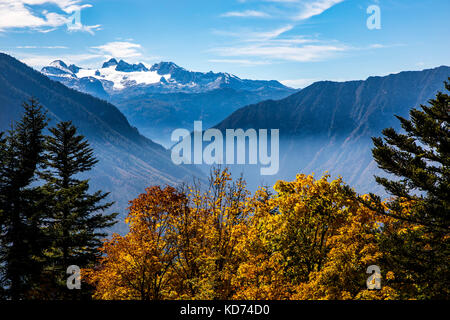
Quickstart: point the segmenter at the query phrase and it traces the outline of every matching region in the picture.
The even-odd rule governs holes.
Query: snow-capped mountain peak
[[[151,70],[147,69],[143,63],[135,64],[130,64],[122,60],[120,60],[116,67],[117,72],[118,71],[127,72],[147,72]]]
[[[151,85],[160,83],[161,77],[157,72],[147,71],[146,70],[145,66],[122,64],[118,63],[117,65],[109,65],[108,67],[99,69],[80,69],[76,75],[78,78],[91,77],[95,78],[103,83],[106,90],[110,89],[115,90],[121,90],[130,87],[140,85]],[[166,80],[170,79],[170,75],[164,75]]]
[[[52,62],[51,62],[49,66],[51,66],[57,68],[63,69],[67,69],[67,65],[61,60],[56,60]]]
[[[114,58],[112,58],[106,62],[103,63],[102,68],[107,68],[111,66],[117,66],[118,64],[117,60]]]
[[[59,75],[72,76],[79,71],[80,68],[73,64],[69,66],[63,61],[61,60],[55,60],[48,65],[50,66],[45,67],[41,70],[44,74],[51,75]]]
[[[269,87],[276,90],[284,90],[289,89],[276,81],[264,81],[244,80],[228,73],[200,72],[189,71],[172,62],[161,62],[148,67],[142,63],[133,64],[112,58],[103,63],[100,69],[82,68],[72,65],[68,66],[65,62],[58,60],[51,62],[49,66],[42,68],[41,72],[51,78],[81,91],[92,93],[90,89],[83,86],[95,86],[95,93],[101,88],[101,95],[114,95],[124,90],[129,90],[152,93],[185,92],[189,93],[196,92],[204,92],[221,88],[229,88],[240,90],[254,91]]]
[[[176,71],[187,71],[187,70],[183,68],[172,62],[161,62],[153,65],[150,69],[150,71],[157,71],[159,75],[160,74],[170,74]]]

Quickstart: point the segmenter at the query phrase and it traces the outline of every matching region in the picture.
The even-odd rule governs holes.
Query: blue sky
[[[259,79],[275,79],[294,87],[303,87],[315,81],[364,79],[373,75],[384,75],[405,70],[417,70],[450,64],[449,18],[450,1],[444,0],[215,0],[0,0],[0,51],[8,53],[34,67],[39,68],[58,58],[83,67],[96,67],[112,56],[131,62],[144,62],[149,64],[161,61],[172,61],[185,68],[197,71],[222,71],[232,73],[242,78]],[[368,7],[376,4],[380,10],[381,29],[367,28]],[[81,13],[78,23],[70,23],[70,16],[76,17],[76,11]]]

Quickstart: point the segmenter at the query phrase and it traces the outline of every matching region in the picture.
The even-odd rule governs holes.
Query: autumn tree
[[[350,199],[352,204],[338,229],[329,239],[330,249],[322,268],[310,274],[308,281],[297,286],[296,292],[291,298],[303,300],[311,300],[324,299],[328,300],[357,299],[384,299],[398,299],[398,292],[391,287],[391,283],[395,280],[394,274],[387,265],[381,264],[382,259],[384,254],[378,244],[378,240],[382,233],[381,226],[386,220],[375,212],[362,205],[355,195]],[[369,276],[366,272],[370,265],[378,265],[381,269],[381,290],[368,290],[366,283]],[[368,200],[369,195],[363,197]]]
[[[281,251],[277,246],[277,239],[281,238],[284,231],[282,227],[282,217],[278,212],[271,198],[270,191],[264,188],[259,188],[250,202],[252,214],[244,233],[244,236],[240,238],[235,250],[241,258],[241,262],[232,281],[234,288],[234,292],[233,299],[248,300],[276,300],[289,299],[291,293],[291,284],[285,274],[286,261]]]
[[[98,268],[85,270],[87,281],[96,287],[95,298],[102,299],[224,299],[231,298],[233,294],[232,278],[240,263],[240,259],[235,250],[238,240],[244,236],[242,226],[247,222],[248,212],[245,202],[248,194],[241,178],[233,183],[227,171],[216,170],[212,175],[209,186],[205,191],[198,185],[181,189],[152,187],[133,201],[126,222],[130,224],[130,232],[124,236],[115,235],[112,240],[105,243],[102,249],[104,256],[100,261]]]
[[[286,274],[295,283],[307,281],[309,274],[322,268],[329,250],[329,237],[335,233],[350,209],[351,203],[350,199],[352,192],[349,187],[343,184],[341,178],[330,183],[326,180],[330,177],[325,176],[315,182],[313,176],[297,175],[297,179],[292,182],[278,182],[274,187],[277,193],[273,203],[283,217],[282,226],[284,231],[281,237],[277,239],[278,245],[287,261]]]
[[[186,197],[170,186],[163,189],[155,186],[147,189],[145,194],[141,194],[138,198],[132,201],[126,221],[130,227],[129,233],[123,237],[115,234],[110,241],[105,242],[101,250],[104,255],[100,261],[100,265],[94,269],[88,269],[84,271],[86,281],[95,286],[96,290],[94,295],[95,299],[123,299],[157,300],[172,297],[169,272],[175,261],[176,253],[168,238],[170,231],[173,227],[172,219],[186,210]]]
[[[383,292],[368,292],[366,284],[367,276],[366,271],[368,266],[379,264],[382,254],[377,244],[377,239],[380,234],[380,217],[374,212],[364,207],[359,201],[356,193],[343,183],[341,178],[330,182],[328,174],[317,180],[313,176],[297,175],[296,180],[291,182],[279,181],[274,188],[277,194],[271,195],[264,189],[259,190],[252,204],[253,212],[246,235],[241,241],[238,249],[244,258],[234,279],[236,290],[234,298],[241,299],[385,299],[396,297],[396,292],[388,286],[384,287]]]
[[[186,297],[198,299],[231,299],[234,293],[232,279],[241,261],[241,257],[235,249],[240,239],[245,237],[245,232],[250,213],[248,202],[251,194],[247,191],[243,178],[239,178],[233,182],[228,170],[213,169],[209,181],[208,188],[203,193],[201,186],[188,188],[190,204],[189,216],[181,217],[181,221],[176,222],[179,231],[177,246],[182,258],[177,260],[176,271],[188,289]],[[192,230],[194,237],[189,232],[185,232],[187,224],[195,226]]]
[[[216,170],[211,177],[211,183],[206,189],[197,185],[177,189],[152,187],[133,201],[126,221],[130,224],[130,232],[124,236],[114,235],[113,239],[104,243],[102,250],[104,254],[97,267],[85,271],[85,279],[96,287],[95,298],[100,299],[343,299],[395,299],[401,297],[395,285],[396,275],[386,263],[385,255],[380,246],[382,236],[394,218],[381,215],[362,204],[356,192],[343,182],[341,178],[329,182],[329,174],[317,180],[312,176],[300,175],[292,182],[279,181],[274,188],[275,194],[263,187],[252,195],[246,188],[242,178],[233,182],[227,171]],[[367,290],[367,268],[371,265],[379,265],[382,270],[382,291]],[[389,232],[404,233],[406,224],[396,224],[389,228]],[[409,212],[411,206],[404,206],[404,211]],[[368,196],[363,198],[370,201]]]

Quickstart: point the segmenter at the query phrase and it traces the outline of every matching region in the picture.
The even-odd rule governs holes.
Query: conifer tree
[[[397,197],[416,201],[418,205],[412,217],[406,217],[395,214],[396,218],[408,220],[430,228],[434,230],[448,230],[450,223],[450,130],[449,124],[450,112],[450,95],[439,92],[436,97],[430,101],[431,106],[421,106],[421,110],[414,109],[410,111],[411,121],[398,116],[405,133],[397,133],[392,127],[383,131],[384,138],[373,138],[374,145],[373,154],[375,160],[381,169],[398,177],[398,180],[390,180],[386,178],[376,177],[376,181],[380,184],[391,194]],[[450,91],[450,84],[445,82],[446,89]]]
[[[1,142],[0,181],[0,216],[1,229],[0,240],[2,245],[0,253],[1,283],[8,297],[14,300],[26,298],[40,274],[43,266],[42,253],[46,238],[44,234],[45,212],[44,204],[40,195],[40,188],[31,185],[36,180],[38,171],[44,156],[44,136],[43,131],[47,123],[47,118],[42,106],[33,98],[27,103],[23,104],[24,112],[22,118],[10,131],[6,139]]]
[[[383,214],[395,218],[391,224],[408,223],[408,227],[398,233],[389,231],[392,226],[386,224],[382,242],[386,252],[387,263],[395,266],[397,271],[397,281],[409,285],[409,290],[415,298],[448,298],[449,268],[448,260],[450,256],[449,236],[450,220],[450,133],[449,129],[450,107],[450,96],[439,91],[435,98],[429,101],[430,106],[421,105],[421,110],[415,109],[410,110],[410,120],[397,116],[405,133],[398,133],[392,127],[383,131],[384,138],[373,138],[374,145],[373,156],[379,167],[394,176],[392,180],[385,177],[376,177],[376,181],[384,187],[388,193],[394,196],[394,200],[387,203],[387,209],[383,209],[379,197],[372,195],[372,199],[378,204],[377,210]],[[450,91],[450,84],[445,82],[446,89]]]
[[[113,204],[102,202],[110,194],[99,191],[89,194],[89,180],[80,180],[80,174],[89,171],[97,162],[93,154],[93,150],[82,135],[77,134],[77,129],[69,122],[60,122],[56,127],[49,129],[51,134],[46,140],[47,157],[46,164],[48,169],[43,176],[47,183],[45,187],[52,198],[51,205],[51,224],[49,229],[52,240],[51,248],[47,252],[47,256],[50,262],[49,272],[56,282],[57,298],[64,299],[74,297],[66,287],[66,270],[71,265],[76,265],[82,268],[91,267],[99,255],[98,248],[102,245],[101,240],[107,235],[101,230],[115,224],[114,218],[118,214],[104,214],[103,212]]]

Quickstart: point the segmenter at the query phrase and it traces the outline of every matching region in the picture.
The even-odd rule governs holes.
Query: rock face
[[[450,77],[450,67],[443,66],[438,68],[414,72],[403,72],[383,77],[371,77],[364,81],[334,82],[325,81],[315,83],[299,92],[279,101],[266,101],[239,109],[215,127],[223,130],[233,128],[280,128],[280,173],[275,177],[261,177],[247,169],[248,180],[259,183],[262,179],[271,185],[277,178],[293,179],[297,173],[315,173],[320,175],[327,171],[334,176],[341,175],[360,192],[376,191],[381,193],[373,178],[374,174],[382,174],[372,159],[371,151],[372,145],[371,137],[380,136],[383,129],[389,127],[399,128],[399,122],[393,115],[398,115],[408,118],[409,110],[427,103],[437,92],[444,90],[444,81]]]
[[[192,181],[193,175],[202,178],[203,174],[192,167],[175,166],[171,161],[170,152],[160,145],[141,135],[137,129],[131,126],[125,116],[113,105],[105,101],[69,88],[50,79],[6,54],[0,54],[0,131],[8,130],[12,122],[20,117],[21,111],[21,104],[32,96],[38,99],[41,104],[47,109],[52,125],[59,121],[66,121],[71,120],[81,133],[86,136],[94,149],[95,155],[99,160],[93,171],[88,173],[92,188],[111,192],[110,200],[117,201],[114,210],[124,216],[129,200],[133,199],[147,187],[153,185],[175,185],[184,181]],[[60,63],[57,68],[67,69],[71,68]],[[116,231],[124,228],[123,223]]]

